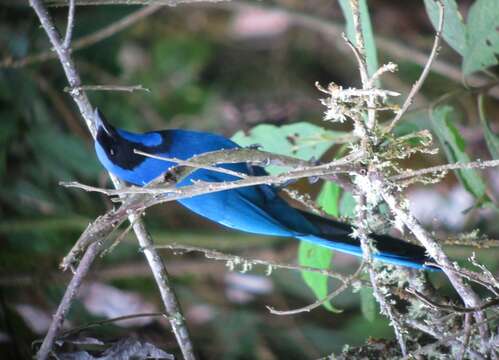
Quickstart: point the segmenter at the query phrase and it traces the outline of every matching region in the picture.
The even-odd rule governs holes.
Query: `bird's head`
[[[107,121],[102,113],[96,109],[94,114],[97,130],[95,147],[100,161],[107,169],[112,171],[112,167],[116,168],[120,168],[124,170],[132,170],[137,166],[144,161],[144,157],[135,153],[133,149],[142,149],[143,145],[142,143],[133,141],[127,137],[135,135],[113,127],[108,121]]]
[[[152,154],[168,153],[169,143],[166,136],[159,132],[134,133],[113,127],[104,117],[100,111],[96,110],[94,115],[97,131],[95,142],[95,149],[100,162],[105,168],[123,180],[139,185],[144,185],[167,170],[172,164],[164,161],[152,159],[137,153],[136,150]]]

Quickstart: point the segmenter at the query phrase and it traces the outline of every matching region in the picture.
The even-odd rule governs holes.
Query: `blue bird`
[[[353,229],[351,225],[328,219],[302,211],[291,206],[278,195],[278,188],[268,185],[253,186],[216,192],[178,200],[178,202],[190,210],[210,220],[230,228],[250,233],[283,237],[291,237],[355,256],[362,256],[359,241],[350,236]],[[135,153],[133,149],[165,157],[185,160],[202,153],[227,149],[241,148],[236,143],[220,135],[204,132],[173,129],[140,133],[133,133],[114,127],[108,123],[100,112],[96,110],[97,130],[95,147],[98,158],[105,168],[122,180],[138,186],[143,186],[170,169],[175,163],[143,156]],[[432,268],[423,264],[430,260],[425,254],[424,248],[387,235],[371,234],[379,251],[373,255],[375,259],[388,263],[419,269]],[[205,169],[197,169],[177,184],[178,187],[192,185],[192,181],[218,182],[238,180],[236,176]],[[260,176],[266,174],[264,169],[243,163],[218,165],[224,168],[241,173]]]

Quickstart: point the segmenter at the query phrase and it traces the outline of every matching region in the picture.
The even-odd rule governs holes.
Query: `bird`
[[[208,193],[176,200],[182,205],[191,211],[214,222],[235,230],[261,235],[294,238],[324,247],[328,249],[360,257],[363,255],[359,240],[352,236],[355,227],[347,223],[324,217],[293,207],[279,195],[280,189],[276,186],[263,184]],[[176,163],[142,155],[136,151],[171,159],[187,160],[194,156],[209,152],[241,148],[238,144],[223,136],[207,132],[178,129],[170,129],[140,133],[135,133],[117,128],[110,124],[98,109],[94,115],[96,127],[95,148],[98,159],[105,169],[120,179],[136,186],[144,186],[177,165]],[[368,236],[375,241],[377,251],[373,252],[373,258],[384,263],[418,269],[433,270],[432,265],[425,265],[432,259],[427,256],[424,248],[389,235],[372,233]],[[211,169],[197,168],[178,182],[176,188],[191,185],[197,181],[210,182],[227,182],[241,179],[230,173],[216,171]],[[266,171],[261,167],[242,163],[220,164],[216,166],[235,172],[256,176],[267,175]]]

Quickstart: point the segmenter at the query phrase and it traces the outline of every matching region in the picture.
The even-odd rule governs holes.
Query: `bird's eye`
[[[109,151],[110,155],[113,156],[115,155],[115,153],[114,149],[111,148]]]

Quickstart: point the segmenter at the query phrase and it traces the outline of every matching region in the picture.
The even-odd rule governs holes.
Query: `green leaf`
[[[499,136],[497,135],[491,130],[490,125],[486,117],[483,101],[484,96],[480,94],[479,99],[479,115],[482,125],[484,133],[484,137],[488,148],[491,154],[493,159],[499,159]]]
[[[337,217],[339,216],[339,206],[338,201],[340,196],[341,188],[337,184],[327,181],[329,182],[325,182],[321,190],[317,199],[318,204],[320,205],[325,212],[332,216]]]
[[[360,19],[365,45],[366,59],[368,73],[371,77],[378,68],[377,51],[373,33],[368,9],[366,0],[359,0]],[[340,0],[339,2],[346,21],[346,31],[348,39],[354,44],[356,44],[355,33],[352,11],[350,4],[350,0]]]
[[[361,306],[361,310],[364,317],[367,321],[373,322],[377,317],[378,311],[378,307],[371,288],[362,287],[360,291]]]
[[[466,47],[466,32],[467,30],[462,17],[455,0],[442,0],[445,7],[444,22],[443,31],[442,35],[445,41],[456,51],[461,55],[464,54]],[[440,10],[435,0],[424,0],[427,13],[435,29],[438,28]]]
[[[333,256],[333,252],[328,249],[302,240],[299,245],[298,254],[298,262],[300,266],[304,266],[322,269],[328,269],[330,266],[331,260]],[[329,294],[328,283],[328,277],[314,272],[302,271],[301,273],[305,282],[312,291],[317,299],[320,300],[324,299]],[[329,310],[337,313],[342,311],[333,307],[331,303],[328,301],[323,303],[324,307]]]
[[[353,218],[356,204],[356,202],[351,192],[344,192],[341,198],[340,203],[340,208],[339,210],[340,216],[345,217]]]
[[[467,46],[463,55],[463,74],[468,75],[476,71],[482,70],[494,65],[498,64],[499,46],[499,8],[497,0],[478,0],[471,6],[467,21],[467,29],[468,37]]]
[[[242,146],[257,144],[261,145],[264,150],[279,154],[292,156],[309,161],[312,158],[319,159],[340,137],[344,137],[348,133],[327,130],[311,123],[301,122],[280,127],[266,124],[259,125],[250,130],[248,135],[241,131],[232,136],[232,140]],[[298,255],[299,265],[323,269],[329,268],[333,254],[331,250],[302,241],[299,246]],[[318,198],[318,203],[325,211],[334,216],[338,215],[338,202],[340,194],[340,189],[336,184],[328,182],[324,186]],[[317,273],[309,272],[302,272],[305,283],[310,287],[317,299],[324,299],[328,294],[328,277]],[[282,168],[273,166],[266,169],[271,173],[279,172]],[[332,306],[329,301],[323,304],[329,310],[335,312],[339,311]]]
[[[305,266],[323,269],[329,269],[333,255],[332,250],[303,241],[299,244],[298,257],[298,262],[301,266]],[[324,209],[324,211],[333,216],[338,216],[338,202],[341,188],[333,182],[326,182],[323,187],[318,197],[317,201],[318,205]],[[321,300],[327,296],[329,292],[328,287],[328,277],[317,273],[302,271],[302,276],[305,282],[312,291],[317,299]],[[342,312],[333,307],[329,301],[324,303],[325,308],[333,312]]]
[[[313,158],[318,159],[341,137],[345,136],[346,132],[331,131],[310,123],[302,122],[281,126],[277,126],[266,124],[262,124],[255,127],[246,134],[242,131],[237,132],[231,139],[242,146],[248,146],[258,144],[262,146],[263,150],[278,154],[293,156],[305,160],[309,160]],[[281,167],[270,166],[266,169],[271,173],[275,173],[281,171]]]
[[[470,162],[470,157],[465,153],[466,144],[459,132],[452,122],[453,108],[449,106],[442,106],[435,108],[432,112],[432,121],[434,130],[445,152],[447,158],[450,163],[466,163]],[[458,178],[466,190],[474,196],[479,202],[488,201],[485,191],[485,185],[477,171],[473,169],[456,170]]]

